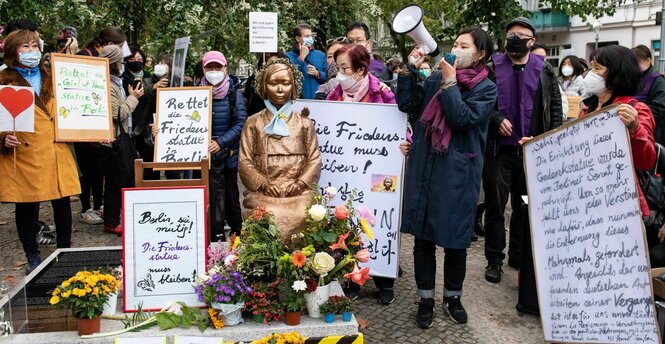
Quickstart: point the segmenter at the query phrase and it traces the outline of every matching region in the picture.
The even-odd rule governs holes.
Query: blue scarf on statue
[[[285,137],[291,136],[290,135],[286,121],[289,117],[291,115],[292,101],[288,101],[278,110],[267,98],[264,102],[267,109],[274,115],[269,123],[264,129],[265,133],[269,135],[273,135]]]

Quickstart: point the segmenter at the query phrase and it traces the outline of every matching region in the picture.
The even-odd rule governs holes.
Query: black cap
[[[536,33],[535,27],[532,21],[529,19],[525,17],[517,17],[507,24],[505,29],[506,33],[512,26],[519,25],[527,28],[531,30],[534,37],[535,37]]]

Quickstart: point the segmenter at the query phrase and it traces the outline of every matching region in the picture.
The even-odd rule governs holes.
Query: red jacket
[[[636,100],[632,97],[628,96],[617,96],[612,103],[629,104],[633,104],[633,106],[638,112],[638,126],[634,133],[630,135],[630,139],[634,168],[637,170],[653,170],[656,160],[656,153],[654,139],[655,120],[649,107],[645,104]],[[639,200],[642,216],[649,216],[650,213],[646,199],[642,192],[641,188],[637,184],[637,188],[639,195]],[[581,111],[583,116],[593,110],[584,107]]]

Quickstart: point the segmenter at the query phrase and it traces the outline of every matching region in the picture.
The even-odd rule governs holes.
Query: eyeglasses
[[[341,36],[339,37],[327,40],[326,43],[328,45],[335,43],[348,43],[348,39],[344,36]]]
[[[507,39],[511,39],[515,37],[519,37],[521,39],[530,39],[534,37],[532,36],[520,33],[509,32],[505,35]]]

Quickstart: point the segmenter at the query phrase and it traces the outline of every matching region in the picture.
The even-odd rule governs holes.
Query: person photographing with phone
[[[284,54],[290,61],[296,65],[303,75],[302,80],[302,92],[299,98],[306,99],[315,99],[317,90],[320,84],[326,83],[326,75],[327,67],[326,56],[322,51],[314,49],[314,39],[312,35],[312,30],[310,26],[306,24],[300,24],[293,28],[294,45],[293,49]]]
[[[421,83],[419,77],[419,68],[425,57],[424,53],[417,47],[409,55],[411,62],[399,75],[397,85],[397,103],[400,110],[415,117],[410,119],[415,128],[412,145],[403,144],[401,148],[408,157],[406,165],[402,219],[400,231],[414,236],[414,269],[417,288],[416,293],[420,298],[416,319],[417,326],[425,329],[432,326],[434,315],[436,275],[436,247],[444,247],[443,273],[444,277],[443,304],[446,311],[456,323],[467,323],[467,314],[461,303],[463,282],[465,278],[467,250],[470,246],[475,222],[474,215],[479,194],[488,123],[497,98],[496,85],[488,78],[489,72],[486,63],[493,50],[493,44],[487,33],[480,28],[465,28],[458,33],[451,52],[456,57],[452,64],[443,59],[438,64],[439,69]]]

